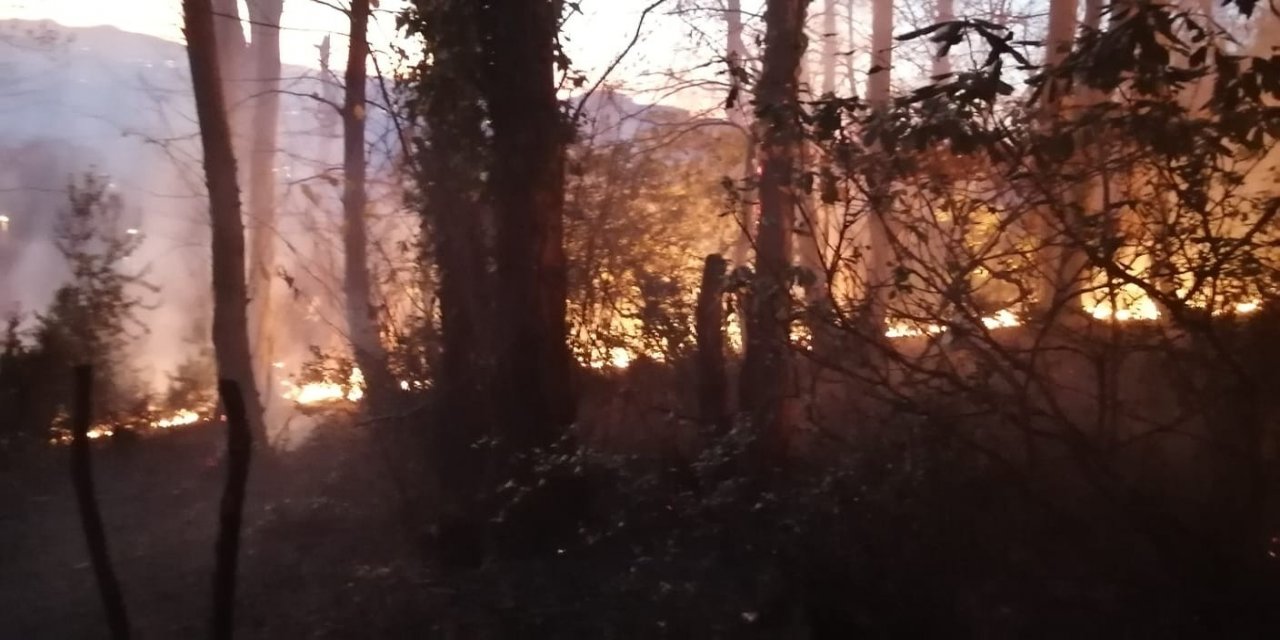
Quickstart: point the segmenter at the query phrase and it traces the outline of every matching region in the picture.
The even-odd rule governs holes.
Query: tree
[[[749,111],[750,100],[745,96],[750,75],[747,70],[747,50],[744,42],[742,13],[740,0],[728,0],[724,13],[727,30],[726,55],[730,77],[730,88],[725,107],[730,123],[744,133],[747,152],[744,157],[737,211],[738,222],[741,226],[741,232],[731,257],[735,267],[748,265],[756,230],[754,187],[756,179],[756,160],[755,153],[757,142]]]
[[[746,353],[740,380],[740,399],[758,435],[760,450],[771,456],[785,456],[787,419],[784,402],[790,386],[789,360],[790,288],[792,277],[792,230],[800,197],[797,172],[803,139],[799,123],[800,114],[798,73],[805,49],[804,26],[808,0],[771,0],[767,3],[764,63],[755,101],[761,145],[760,222],[756,246],[755,272],[747,321]]]
[[[486,519],[483,509],[488,503],[487,452],[476,444],[493,434],[493,323],[492,244],[487,230],[491,222],[490,200],[485,193],[484,172],[490,156],[483,123],[486,115],[478,84],[482,68],[476,3],[433,0],[420,0],[402,15],[401,21],[409,35],[422,38],[427,53],[401,81],[406,94],[407,119],[418,133],[413,138],[414,202],[422,218],[423,260],[434,258],[440,313],[441,352],[435,377],[441,400],[430,435],[436,483],[441,490],[440,554],[453,566],[475,566],[482,558],[476,547]]]
[[[55,291],[50,306],[37,316],[33,357],[27,364],[27,414],[41,419],[53,416],[49,409],[69,408],[72,391],[66,376],[67,365],[88,365],[92,370],[92,384],[97,390],[93,403],[94,415],[110,419],[136,409],[142,398],[136,387],[137,377],[129,366],[129,347],[146,329],[138,314],[147,305],[141,294],[156,291],[146,280],[146,268],[134,268],[129,263],[141,245],[141,236],[126,232],[122,219],[123,203],[119,195],[110,191],[107,180],[90,174],[73,182],[68,189],[68,207],[59,216],[55,227],[56,246],[70,272],[70,279]]]
[[[386,352],[380,340],[372,298],[368,260],[368,233],[365,219],[367,206],[365,142],[367,65],[368,51],[367,28],[370,11],[370,0],[354,0],[350,8],[350,45],[345,75],[346,98],[343,107],[344,153],[343,157],[344,179],[343,203],[345,264],[344,275],[347,325],[354,358],[363,373],[372,399],[392,386]]]
[[[567,343],[567,268],[563,242],[564,154],[570,131],[557,98],[556,66],[563,55],[559,48],[558,31],[561,3],[554,0],[494,0],[479,10],[480,40],[485,68],[480,87],[488,112],[492,138],[491,172],[488,179],[495,223],[498,326],[496,348],[500,393],[503,398],[502,435],[519,451],[556,442],[574,419],[576,408],[570,379],[571,359]]]
[[[952,66],[949,53],[945,51],[940,51],[934,56],[932,64],[931,73],[935,78],[947,75],[952,72]],[[956,0],[935,0],[936,6],[936,23],[947,23],[956,20],[954,4]]]
[[[258,380],[264,389],[273,389],[274,335],[274,323],[277,315],[273,307],[272,285],[275,271],[276,253],[276,199],[277,175],[276,164],[278,140],[282,65],[280,55],[280,21],[284,0],[251,0],[247,3],[252,43],[242,56],[252,67],[252,71],[244,75],[252,79],[253,94],[249,137],[243,144],[249,148],[248,173],[249,292],[252,326],[251,341]],[[273,396],[268,394],[268,404]]]
[[[865,309],[862,319],[870,339],[878,340],[885,321],[885,301],[893,284],[890,279],[893,272],[889,212],[891,207],[892,185],[881,173],[879,167],[870,167],[868,179],[867,232],[868,253],[865,282],[867,287]],[[872,112],[884,112],[890,104],[894,11],[893,0],[874,0],[872,12],[872,57],[867,82],[867,103]]]
[[[241,214],[236,162],[221,78],[211,0],[184,0],[184,27],[203,152],[203,161],[210,207],[213,294],[214,302],[212,335],[219,379],[234,381],[241,389],[254,438],[259,442],[267,442],[262,406],[255,381],[248,332],[244,225]]]
[[[1040,248],[1037,268],[1040,274],[1040,279],[1034,295],[1037,315],[1046,315],[1064,306],[1063,296],[1076,277],[1063,272],[1063,253],[1049,243]],[[1051,70],[1057,68],[1071,51],[1077,24],[1077,0],[1051,0],[1048,28],[1045,44],[1044,68]],[[1044,88],[1039,114],[1041,123],[1048,125],[1056,121],[1062,110],[1063,102],[1066,98],[1065,82],[1052,79]],[[1046,241],[1051,234],[1052,220],[1039,219],[1032,221]],[[1057,197],[1067,197],[1067,194],[1056,194]]]

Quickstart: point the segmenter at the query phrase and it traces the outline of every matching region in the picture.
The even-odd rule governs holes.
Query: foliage
[[[145,281],[145,268],[133,268],[129,263],[143,239],[123,227],[123,203],[103,178],[89,174],[73,182],[68,189],[69,204],[57,220],[56,244],[70,272],[68,282],[55,291],[49,308],[35,316],[35,324],[26,340],[21,336],[17,319],[10,321],[1,375],[6,381],[6,394],[14,404],[6,414],[20,416],[16,428],[32,432],[48,428],[57,416],[69,413],[71,366],[82,363],[93,366],[95,415],[109,421],[113,416],[142,414],[147,395],[129,362],[131,342],[146,330],[136,314],[146,303],[141,296],[155,289]]]
[[[699,283],[702,259],[709,253],[724,253],[731,242],[732,230],[721,214],[729,207],[720,180],[741,164],[741,135],[727,127],[674,115],[669,121],[654,123],[631,139],[597,141],[587,138],[570,149],[571,176],[567,186],[566,251],[575,257],[570,269],[571,340],[578,359],[586,364],[630,360],[643,356],[671,362],[688,355],[693,347],[693,305]]]

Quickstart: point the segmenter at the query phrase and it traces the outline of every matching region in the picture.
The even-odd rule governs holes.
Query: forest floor
[[[240,638],[347,638],[428,636],[430,602],[435,598],[416,545],[402,515],[399,486],[382,449],[367,430],[335,424],[319,428],[313,438],[295,451],[257,459],[252,473],[242,541],[236,619]],[[214,544],[219,500],[225,476],[223,429],[210,423],[133,441],[94,443],[94,476],[112,555],[137,639],[205,637],[209,625]],[[68,448],[48,446],[27,450],[0,469],[0,640],[27,640],[107,637],[105,621],[88,556],[68,472]]]

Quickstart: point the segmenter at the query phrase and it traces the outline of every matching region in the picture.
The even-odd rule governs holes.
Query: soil
[[[429,611],[435,598],[411,527],[406,524],[402,486],[370,429],[330,423],[297,451],[256,458],[251,475],[240,559],[236,617],[238,638],[328,638],[421,637],[430,633]],[[133,441],[94,442],[94,475],[113,560],[136,638],[190,638],[208,635],[216,521],[225,470],[221,456],[224,432],[220,424],[203,424]],[[36,446],[16,454],[0,472],[0,640],[107,638],[107,630],[70,483],[67,446]]]

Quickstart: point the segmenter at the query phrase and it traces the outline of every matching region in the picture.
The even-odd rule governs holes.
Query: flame
[[[1252,301],[1241,302],[1234,305],[1234,313],[1241,315],[1245,315],[1253,313],[1257,311],[1261,308],[1261,300],[1250,300]]]
[[[115,432],[113,428],[109,426],[101,425],[103,426],[96,426],[92,427],[86,432],[86,436],[90,439],[96,439],[113,436]]]
[[[936,324],[924,324],[899,320],[897,321],[890,321],[888,327],[885,332],[885,336],[892,339],[911,337],[918,337],[928,335],[934,335],[944,332],[945,328]]]
[[[346,384],[325,381],[321,382],[311,382],[298,385],[288,380],[282,382],[287,388],[282,397],[299,405],[307,406],[325,404],[344,401],[352,403],[359,402],[364,396],[365,379],[361,370],[356,366],[351,372]]]
[[[992,316],[983,317],[981,321],[987,329],[1007,328],[1019,326],[1023,323],[1011,310],[1005,309],[999,311]]]
[[[182,409],[167,417],[152,422],[151,427],[159,429],[168,429],[176,427],[190,425],[200,421],[200,416],[197,412],[186,409]]]
[[[625,369],[635,360],[630,351],[622,347],[614,347],[609,349],[606,357],[598,357],[594,358],[589,362],[589,366],[595,369],[603,369],[608,368]]]
[[[1095,319],[1104,320],[1114,320],[1119,322],[1134,321],[1148,321],[1160,319],[1161,315],[1158,305],[1143,292],[1126,292],[1115,297],[1117,309],[1113,310],[1111,299],[1087,301],[1083,304],[1084,310]],[[1225,305],[1214,308],[1211,315],[1218,316],[1230,314],[1247,315],[1257,312],[1262,308],[1262,301],[1258,298]],[[1206,300],[1191,300],[1186,303],[1191,308],[1203,309],[1208,306]]]
[[[937,335],[945,332],[949,329],[941,324],[902,320],[890,320],[884,335],[891,339]],[[999,311],[992,315],[979,318],[982,325],[989,330],[1021,326],[1022,320],[1011,310],[1005,309]]]

